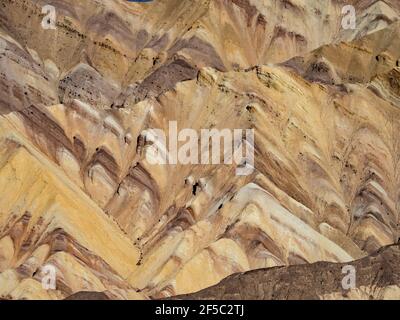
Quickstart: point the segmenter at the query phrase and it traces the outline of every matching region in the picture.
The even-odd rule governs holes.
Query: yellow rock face
[[[359,17],[356,29],[345,30],[341,27],[342,7],[337,1],[163,0],[153,4],[128,3],[124,1],[82,1],[62,0],[54,4],[56,19],[54,29],[42,28],[42,2],[7,1],[1,6],[0,35],[0,297],[16,299],[61,299],[80,291],[99,291],[114,299],[148,299],[191,293],[213,285],[232,274],[261,268],[312,263],[320,261],[347,262],[367,256],[376,250],[399,241],[400,157],[400,68],[399,4],[396,0],[369,4],[364,1],[352,1]],[[236,175],[237,166],[232,164],[212,165],[154,165],[147,156],[152,144],[142,132],[154,128],[168,132],[170,121],[176,121],[178,129],[255,129],[255,170],[248,176]],[[55,268],[55,287],[48,289],[42,284],[48,266]],[[387,288],[382,297],[394,297],[398,290]],[[353,297],[364,294],[360,287]]]

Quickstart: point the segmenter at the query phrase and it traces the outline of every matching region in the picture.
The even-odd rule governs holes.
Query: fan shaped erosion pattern
[[[338,298],[371,299],[400,298],[398,260],[400,189],[400,3],[396,0],[159,0],[147,3],[135,3],[122,0],[0,0],[0,299],[93,299],[156,299],[172,297],[285,299],[298,298],[334,299]],[[147,129],[158,128],[167,132],[170,121],[176,121],[180,129],[254,129],[255,170],[248,176],[236,175],[236,165],[153,165],[145,155],[151,144],[142,133]],[[350,262],[358,269],[357,287],[347,292],[342,291],[340,268]],[[342,28],[343,6],[352,5],[357,15],[356,28]],[[56,267],[56,287],[44,289],[42,279],[47,265]],[[53,27],[47,24],[45,7],[54,9],[55,19]]]

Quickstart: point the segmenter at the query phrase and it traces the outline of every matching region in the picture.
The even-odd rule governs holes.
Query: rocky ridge
[[[151,4],[128,3],[124,1],[0,0],[0,222],[0,297],[16,299],[61,299],[81,291],[105,292],[111,299],[136,299],[159,298],[192,293],[216,284],[228,276],[256,269],[286,266],[300,272],[320,261],[346,263],[369,256],[382,247],[397,243],[399,238],[400,171],[399,50],[399,5],[397,1],[225,0],[161,0]],[[255,172],[245,177],[235,175],[235,165],[208,166],[198,165],[154,166],[145,159],[146,151],[150,146],[141,133],[148,128],[168,129],[168,121],[177,121],[180,128],[255,129]],[[341,26],[342,6],[354,4],[357,14],[357,29],[345,31]],[[57,270],[56,290],[43,290],[41,283],[44,265],[53,264]],[[42,28],[44,5],[54,5],[57,14],[55,30]],[[327,290],[311,296],[324,297],[335,292]],[[210,289],[207,293],[221,296],[221,289]],[[372,293],[373,298],[390,297]],[[257,298],[272,298],[269,293]],[[249,297],[241,291],[240,298]]]

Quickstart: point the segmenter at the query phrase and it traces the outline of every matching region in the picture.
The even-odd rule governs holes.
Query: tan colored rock
[[[129,3],[123,0],[94,2],[63,0],[54,3],[57,15],[56,30],[41,27],[43,2],[8,0],[0,8],[0,97],[0,297],[19,299],[61,299],[82,291],[99,292],[111,299],[139,299],[167,297],[194,292],[216,284],[229,275],[256,269],[326,262],[344,263],[369,256],[379,248],[399,242],[400,159],[399,18],[400,8],[398,1],[348,1],[356,8],[358,24],[356,30],[343,30],[341,23],[343,2],[337,1],[292,0],[288,1],[224,0],[161,0],[154,4]],[[170,121],[177,121],[178,129],[255,129],[255,171],[249,176],[236,176],[237,165],[152,165],[147,157],[152,144],[142,132],[152,128],[168,131]],[[57,272],[56,290],[45,290],[40,283],[46,264],[55,265]],[[389,283],[377,297],[384,298],[396,297],[398,284]],[[367,284],[350,293],[352,298],[366,297],[370,290]],[[319,298],[341,298],[337,291],[329,290],[318,293]]]

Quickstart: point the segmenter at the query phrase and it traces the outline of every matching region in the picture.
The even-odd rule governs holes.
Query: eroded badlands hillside
[[[322,261],[344,263],[366,257],[383,247],[399,241],[400,175],[400,29],[398,1],[331,0],[157,0],[145,4],[100,0],[0,0],[0,297],[14,299],[62,299],[80,291],[104,292],[112,299],[160,298],[191,293],[214,285],[227,276],[261,268],[308,264]],[[152,165],[145,154],[151,145],[142,132],[150,127],[168,131],[169,121],[177,121],[179,129],[255,129],[255,171],[249,176],[237,176],[235,165]],[[49,265],[57,267],[56,289],[45,290],[41,284],[44,268]],[[353,5],[357,16],[355,29],[344,29],[342,7]],[[54,29],[46,27],[44,6],[54,6],[56,15]],[[398,289],[397,283],[386,283],[395,294]],[[373,292],[368,297],[383,298]],[[372,279],[376,269],[369,268]]]

